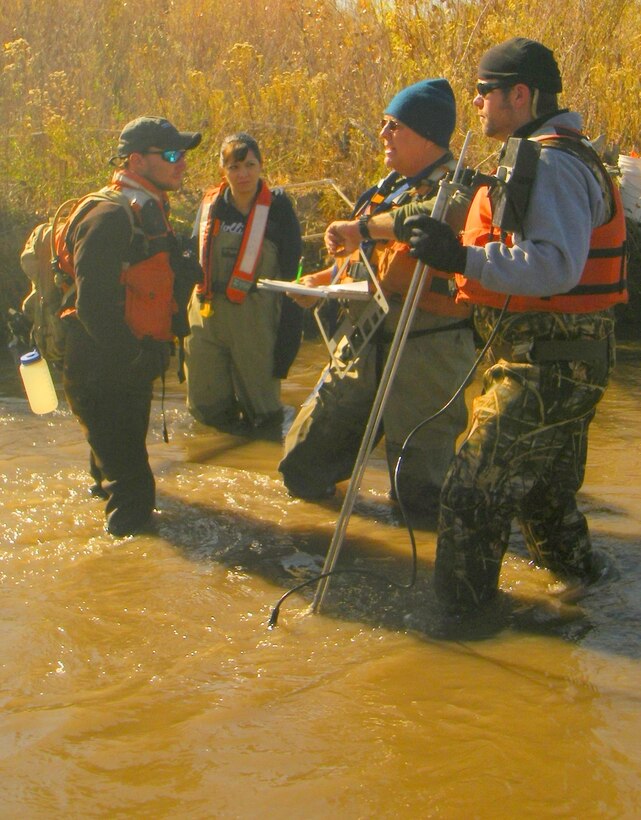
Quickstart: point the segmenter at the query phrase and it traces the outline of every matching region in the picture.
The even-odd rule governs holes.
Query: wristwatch
[[[370,216],[367,214],[362,214],[358,219],[358,224],[359,232],[362,238],[365,240],[373,241],[373,238],[371,235],[368,227],[368,223]]]

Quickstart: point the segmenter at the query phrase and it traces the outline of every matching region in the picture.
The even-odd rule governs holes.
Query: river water
[[[160,401],[154,401],[149,443],[160,508],[158,534],[117,540],[103,533],[103,503],[88,496],[87,447],[64,402],[48,417],[31,415],[12,362],[4,360],[0,379],[1,547],[0,817],[14,818],[104,817],[115,818],[433,818],[641,817],[641,522],[640,453],[641,346],[621,345],[617,370],[592,426],[587,476],[579,501],[588,513],[595,542],[612,562],[615,577],[584,591],[564,586],[547,571],[531,567],[517,538],[503,568],[500,599],[493,611],[459,635],[445,630],[430,587],[436,536],[433,522],[418,522],[419,579],[410,591],[391,588],[375,578],[350,573],[333,579],[320,612],[310,615],[313,586],[285,600],[276,629],[266,625],[278,597],[322,566],[344,493],[320,506],[288,498],[278,478],[279,443],[222,435],[192,422],[184,408],[184,389],[171,375],[164,404],[171,441],[162,442]],[[387,500],[387,477],[381,454],[376,450],[366,471],[338,566],[373,570],[404,583],[410,572],[408,533]],[[314,382],[324,356],[317,342],[306,342],[283,392],[286,403],[298,406]]]

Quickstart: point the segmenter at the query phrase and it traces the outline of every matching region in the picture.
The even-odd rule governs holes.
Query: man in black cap
[[[496,329],[491,348],[495,363],[484,373],[484,393],[475,401],[473,427],[451,466],[442,490],[435,574],[436,591],[447,607],[456,612],[474,611],[496,595],[502,560],[508,545],[512,520],[517,518],[533,561],[563,575],[594,581],[604,568],[593,552],[586,519],[578,509],[575,496],[584,479],[588,427],[603,394],[614,359],[614,304],[626,300],[624,252],[625,222],[619,196],[602,163],[581,132],[580,115],[558,107],[556,95],[563,89],[554,54],[539,42],[517,37],[489,50],[480,61],[475,103],[484,133],[504,142],[513,136],[528,141],[518,145],[537,158],[531,189],[516,200],[511,189],[481,187],[471,206],[461,240],[450,229],[425,215],[409,217],[403,228],[417,258],[440,269],[457,272],[459,299],[473,305],[476,330],[485,342]],[[520,181],[531,171],[515,167],[511,173]],[[511,213],[510,224],[501,221],[500,213]],[[499,163],[505,162],[505,145]]]
[[[389,304],[389,311],[378,333],[365,348],[345,378],[330,368],[322,376],[320,386],[303,405],[285,441],[285,456],[278,467],[291,494],[310,499],[333,495],[336,483],[350,478],[377,391],[378,382],[416,265],[408,245],[394,240],[392,214],[406,202],[422,201],[432,208],[440,180],[456,166],[449,145],[456,118],[454,94],[446,78],[423,79],[399,91],[385,107],[380,132],[388,175],[360,197],[351,220],[334,222],[327,228],[326,241],[330,253],[340,256],[353,255],[348,274],[355,279],[366,277],[357,253],[361,243]],[[473,365],[474,349],[468,306],[455,304],[453,276],[433,271],[427,278],[382,416],[388,467],[392,477],[405,439],[418,424],[445,404]],[[438,509],[439,490],[455,449],[456,441],[467,425],[467,409],[462,395],[429,427],[422,428],[405,448],[397,484],[405,509],[432,514]],[[331,276],[330,269],[303,277],[303,284],[314,286],[326,282]]]
[[[91,493],[106,499],[107,530],[114,536],[132,535],[148,525],[155,506],[155,481],[150,468],[146,446],[153,381],[165,371],[168,362],[174,309],[172,254],[175,258],[176,239],[168,220],[169,206],[167,192],[179,190],[186,167],[185,154],[201,142],[200,133],[179,132],[167,119],[140,116],[122,129],[113,163],[119,166],[106,189],[81,200],[65,225],[66,239],[61,252],[61,264],[70,275],[68,297],[65,302],[66,347],[64,361],[64,388],[69,404],[83,427],[90,447],[90,469],[95,482]]]

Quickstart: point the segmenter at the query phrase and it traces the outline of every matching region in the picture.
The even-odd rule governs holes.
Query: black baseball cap
[[[524,37],[515,37],[490,49],[482,56],[479,66],[478,77],[482,80],[499,82],[506,85],[515,84],[520,82],[540,91],[556,94],[562,91],[562,81],[557,63],[551,50],[539,42]]]
[[[144,152],[153,146],[162,150],[191,150],[200,144],[202,137],[201,132],[180,132],[174,125],[164,118],[143,116],[131,121],[124,127],[119,137],[117,152],[117,157],[124,158],[135,152]]]

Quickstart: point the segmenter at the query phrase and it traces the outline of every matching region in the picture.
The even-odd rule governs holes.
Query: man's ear
[[[530,110],[532,99],[532,90],[525,83],[518,83],[512,87],[512,101],[515,108]]]
[[[135,173],[140,167],[143,160],[143,154],[139,152],[134,152],[129,155],[128,160],[128,167]]]

